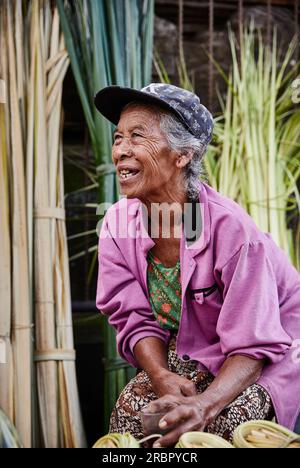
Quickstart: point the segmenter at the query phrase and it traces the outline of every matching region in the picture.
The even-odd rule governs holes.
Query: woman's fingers
[[[197,395],[197,390],[195,384],[191,381],[187,381],[187,382],[183,384],[180,386],[182,394],[185,396],[193,396]]]
[[[163,417],[160,421],[159,426],[161,429],[168,430],[169,426],[171,428],[177,425],[181,422],[186,420],[187,419],[196,418],[197,414],[197,410],[193,406],[187,405],[179,405],[171,410],[165,415]]]
[[[180,404],[179,397],[178,397],[174,395],[164,395],[164,396],[158,399],[151,402],[147,407],[150,413],[151,412],[158,412],[170,409],[175,406],[179,405]]]
[[[160,426],[163,430],[170,428],[170,431],[157,441],[154,445],[154,447],[167,447],[176,444],[180,437],[183,433],[191,431],[196,430],[200,431],[204,429],[204,422],[199,416],[199,412],[195,408],[184,405],[176,408],[163,417],[160,422]]]

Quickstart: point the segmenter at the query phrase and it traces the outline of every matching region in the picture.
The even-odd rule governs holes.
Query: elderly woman
[[[278,422],[293,429],[300,405],[300,365],[295,346],[300,335],[300,276],[268,234],[261,232],[243,209],[233,201],[223,196],[199,179],[202,161],[213,130],[212,116],[195,94],[171,85],[151,84],[140,91],[114,86],[103,89],[96,95],[95,103],[99,111],[116,125],[112,153],[123,198],[107,211],[102,227],[99,246],[99,274],[96,306],[109,317],[109,323],[116,328],[119,355],[139,370],[122,392],[111,415],[110,432],[130,432],[138,438],[144,436],[139,412],[148,404],[151,411],[167,412],[160,422],[160,427],[168,432],[159,441],[160,447],[174,444],[182,433],[193,430],[205,430],[231,440],[234,429],[241,423],[253,419],[271,419],[275,416]],[[161,207],[171,207],[167,222]]]

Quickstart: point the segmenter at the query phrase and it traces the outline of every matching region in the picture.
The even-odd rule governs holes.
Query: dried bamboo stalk
[[[14,366],[14,402],[15,424],[25,447],[31,447],[31,332],[29,288],[28,253],[26,211],[26,197],[23,144],[22,121],[22,116],[20,112],[18,96],[17,67],[15,52],[14,35],[14,26],[16,31],[20,31],[20,25],[18,19],[13,17],[13,10],[14,2],[5,2],[7,18],[7,37],[9,80],[10,120],[10,124],[13,129],[13,136],[11,140],[11,170],[10,177],[12,196],[11,204],[12,210],[12,244],[13,248],[12,303],[12,339]]]
[[[56,34],[52,34],[51,51],[48,63],[53,60],[53,56],[60,55],[61,59],[49,69],[47,92],[47,103],[53,103],[48,125],[48,137],[52,144],[49,148],[50,172],[50,205],[64,210],[63,156],[60,121],[61,123],[62,80],[69,62],[65,55],[60,54],[66,48],[63,39],[58,37],[58,30],[55,26]],[[54,276],[57,332],[56,336],[58,349],[73,350],[74,346],[73,339],[71,301],[67,239],[65,221],[60,219],[55,219],[55,245],[53,258],[54,266]],[[62,440],[61,444],[65,447],[80,447],[85,446],[85,440],[80,410],[76,379],[75,362],[63,360],[58,363],[59,379],[59,387],[62,429]],[[60,20],[55,10],[53,21],[54,26]],[[62,61],[64,67],[58,67]]]
[[[0,219],[1,223],[0,242],[0,295],[1,299],[0,306],[0,337],[5,355],[0,357],[6,362],[0,364],[0,406],[6,413],[9,418],[13,419],[13,360],[10,336],[11,324],[11,261],[10,252],[11,244],[10,239],[9,216],[9,174],[10,170],[9,163],[9,141],[7,137],[9,126],[9,122],[8,118],[9,114],[9,99],[7,99],[6,84],[8,78],[7,59],[5,52],[7,50],[6,25],[6,17],[4,6],[0,5],[0,49],[3,53],[0,58]]]
[[[51,240],[51,219],[44,217],[36,217],[34,222],[35,294],[36,347],[38,353],[47,350],[52,350],[56,348],[55,333],[55,315],[52,268],[52,254],[53,248]],[[35,211],[50,207],[49,192],[48,157],[46,110],[46,101],[45,58],[46,52],[43,48],[45,43],[44,32],[41,28],[44,19],[40,17],[43,13],[38,0],[32,0],[32,21],[37,31],[37,37],[38,41],[36,61],[35,90],[35,168],[34,191],[34,207]],[[58,427],[58,400],[57,377],[57,365],[55,361],[42,361],[37,363],[37,374],[41,425],[44,443],[47,448],[58,447],[59,436]]]
[[[13,417],[13,366],[11,345],[10,340],[11,318],[11,270],[10,247],[9,207],[8,164],[8,155],[6,141],[5,108],[6,99],[5,86],[5,81],[0,79],[0,223],[1,227],[0,232],[0,299],[0,346],[2,347],[0,357],[0,408],[2,408],[11,420]],[[1,34],[3,34],[2,25],[0,22]],[[2,67],[0,67],[0,77],[2,73]],[[0,46],[4,43],[1,38]]]
[[[68,254],[67,237],[65,221],[57,220],[57,249],[55,274],[55,287],[57,310],[57,337],[58,347],[65,349],[74,349],[72,327],[72,318],[69,269]],[[63,361],[59,364],[60,378],[60,397],[62,412],[62,420],[65,424],[64,432],[65,440],[64,446],[69,447],[84,447],[86,444],[81,415],[76,379],[75,361]],[[58,200],[59,206],[64,207],[63,159],[62,145],[60,151],[59,171]]]
[[[5,104],[6,100],[6,92],[5,81],[2,79],[0,79],[0,104]]]
[[[36,195],[35,210],[39,211],[46,208],[55,209],[64,209],[63,165],[61,129],[62,84],[69,62],[59,25],[59,18],[56,8],[50,16],[46,7],[46,15],[39,23],[45,25],[44,31],[40,28],[40,33],[44,38],[41,60],[37,59],[37,72],[39,76],[37,81],[40,85],[37,101],[42,102],[40,112],[42,129],[36,133],[42,137],[40,141],[40,150],[35,154],[36,168],[39,163],[41,172],[36,171],[35,183]],[[43,273],[40,268],[34,284],[40,284],[38,301],[53,301],[47,307],[48,321],[46,325],[42,305],[38,306],[36,318],[41,312],[37,333],[37,352],[59,349],[72,351],[74,347],[72,329],[68,255],[65,224],[64,220],[53,218],[41,218],[37,217],[35,221],[35,233],[43,231],[43,240],[47,239],[46,257],[41,263]],[[39,395],[41,409],[44,408],[42,418],[45,446],[80,447],[86,446],[79,404],[74,360],[69,361],[62,358],[62,360],[37,363],[40,385],[48,379],[52,390],[52,407],[46,405],[49,400],[45,387]],[[42,245],[35,244],[35,252],[38,259],[39,253],[45,255]],[[51,373],[54,368],[56,373],[56,381]],[[48,284],[47,290],[42,290],[43,284]],[[44,368],[44,373],[39,376],[40,368]],[[49,439],[55,432],[55,438]],[[49,425],[49,414],[52,421]]]

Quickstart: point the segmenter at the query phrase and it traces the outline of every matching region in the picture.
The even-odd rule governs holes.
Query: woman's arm
[[[173,404],[174,408],[163,417],[160,423],[162,429],[174,426],[166,435],[159,440],[160,446],[168,446],[174,444],[184,432],[196,430],[201,431],[216,418],[221,411],[249,386],[256,382],[260,375],[264,364],[264,360],[255,360],[246,356],[236,355],[226,360],[212,384],[202,394],[189,397],[179,397],[167,395],[151,403],[150,404],[150,411],[156,412],[163,411]]]
[[[214,417],[221,411],[248,387],[257,381],[261,374],[264,364],[264,360],[256,360],[246,356],[236,355],[226,359],[218,374],[212,383],[203,394],[203,398],[207,399],[208,404],[219,410],[217,414]]]
[[[154,337],[147,337],[138,341],[133,350],[135,358],[139,365],[148,375],[151,381],[154,392],[159,398],[167,394],[178,396],[189,396],[196,395],[196,388],[193,382],[170,371],[169,372],[167,360],[167,347],[163,341]]]
[[[165,343],[161,340],[154,337],[146,337],[146,338],[139,340],[135,346],[133,351],[136,359],[142,369],[146,371],[149,376],[152,376],[158,374],[162,371],[168,370],[167,357],[167,351]]]
[[[169,331],[160,327],[153,314],[150,303],[141,282],[137,280],[137,272],[133,267],[129,267],[128,262],[123,253],[131,250],[130,239],[122,239],[113,237],[114,232],[109,231],[110,208],[104,219],[99,241],[99,265],[96,304],[101,313],[108,316],[109,324],[113,326],[117,332],[117,347],[120,356],[134,367],[139,367],[139,363],[136,361],[133,351],[136,344],[142,339],[146,337],[154,337],[166,343],[169,341]]]

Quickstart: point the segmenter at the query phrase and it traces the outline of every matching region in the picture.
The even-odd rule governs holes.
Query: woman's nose
[[[128,156],[133,154],[131,143],[129,138],[125,138],[124,136],[115,149],[115,153],[117,157]]]

